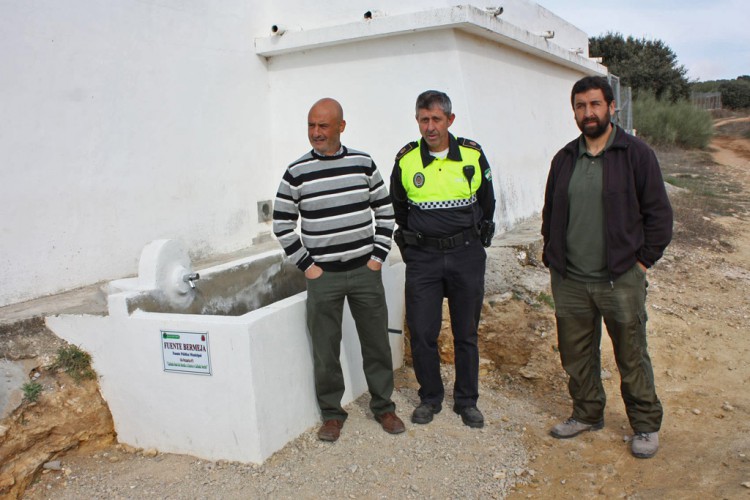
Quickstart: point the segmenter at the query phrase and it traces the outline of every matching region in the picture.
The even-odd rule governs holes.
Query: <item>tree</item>
[[[719,90],[721,93],[723,106],[732,109],[745,109],[750,108],[750,78],[745,77],[739,77],[735,80],[727,80],[722,82],[719,86]]]
[[[589,53],[591,57],[602,57],[602,62],[612,74],[619,76],[623,85],[632,87],[635,95],[643,91],[651,92],[658,99],[667,98],[674,101],[689,97],[689,82],[686,76],[688,70],[682,65],[678,65],[676,54],[661,40],[636,39],[630,36],[626,39],[619,33],[610,32],[605,35],[589,38]]]

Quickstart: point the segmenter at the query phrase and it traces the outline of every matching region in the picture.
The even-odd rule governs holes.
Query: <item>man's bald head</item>
[[[329,156],[336,154],[341,147],[340,134],[344,131],[346,123],[343,118],[343,109],[339,102],[331,98],[322,98],[315,103],[311,108],[308,114],[308,136],[310,143],[315,151],[319,154]]]
[[[310,111],[311,113],[317,108],[324,110],[334,115],[339,121],[343,121],[343,109],[339,102],[332,98],[327,97],[320,99],[315,103],[314,103]]]

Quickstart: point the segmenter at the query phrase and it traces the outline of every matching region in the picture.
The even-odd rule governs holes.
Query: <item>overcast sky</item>
[[[586,2],[574,0],[534,0],[541,5],[587,33],[590,37],[602,35],[610,31],[637,38],[660,39],[677,55],[678,63],[686,67],[688,79],[704,81],[722,79],[734,79],[741,75],[750,75],[750,0],[631,0]]]

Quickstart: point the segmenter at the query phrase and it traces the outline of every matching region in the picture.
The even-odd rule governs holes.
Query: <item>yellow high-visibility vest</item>
[[[401,169],[401,181],[410,203],[422,209],[427,209],[461,207],[469,205],[476,201],[476,193],[484,180],[482,171],[479,161],[481,154],[481,150],[459,145],[462,161],[435,158],[427,167],[423,167],[419,146],[404,155],[399,161]],[[466,177],[464,167],[473,166],[473,173],[470,184]]]

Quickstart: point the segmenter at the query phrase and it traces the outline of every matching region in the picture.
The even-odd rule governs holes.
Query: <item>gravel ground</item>
[[[206,498],[395,498],[504,498],[516,484],[525,483],[535,472],[527,466],[530,458],[521,441],[530,412],[517,401],[512,401],[483,382],[478,405],[485,415],[486,426],[478,430],[463,425],[459,416],[451,411],[452,399],[447,397],[441,413],[427,426],[413,424],[407,420],[418,399],[412,369],[405,368],[397,372],[397,389],[394,395],[398,413],[406,423],[407,431],[400,435],[389,435],[374,421],[368,407],[369,396],[365,395],[348,406],[349,417],[337,443],[325,443],[317,440],[315,427],[307,431],[261,465],[208,461],[181,455],[158,454],[153,450],[129,450],[119,444],[93,454],[73,452],[63,456],[59,464],[54,463],[26,493],[26,499],[79,499],[150,498],[169,499]],[[452,388],[453,366],[444,366],[443,373],[448,393]]]

